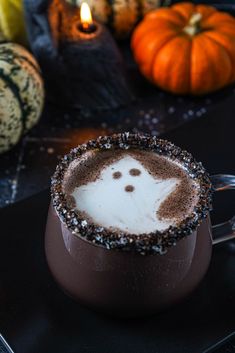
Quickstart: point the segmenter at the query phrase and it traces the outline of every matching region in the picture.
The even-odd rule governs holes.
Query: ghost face
[[[163,220],[158,218],[157,211],[166,198],[173,192],[180,181],[175,178],[164,179],[159,179],[150,174],[142,164],[134,158],[128,155],[105,168],[101,173],[99,179],[82,186],[75,188],[72,194],[75,200],[77,210],[85,213],[92,219],[94,223],[107,228],[115,229],[129,233],[138,234],[164,230],[174,223],[174,220]]]

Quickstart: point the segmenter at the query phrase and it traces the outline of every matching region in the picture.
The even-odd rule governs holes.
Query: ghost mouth
[[[60,219],[73,234],[102,247],[109,249],[117,249],[125,251],[135,251],[144,255],[151,253],[163,253],[180,239],[191,234],[206,216],[209,210],[212,190],[209,177],[200,163],[196,162],[190,154],[173,145],[169,142],[145,135],[131,134],[125,133],[102,138],[90,141],[85,145],[79,146],[62,159],[52,179],[52,198],[55,209]],[[143,222],[141,218],[134,229],[136,220],[131,223],[126,222],[125,211],[128,207],[123,212],[119,224],[115,224],[112,218],[109,224],[94,218],[90,211],[78,207],[77,200],[81,200],[81,192],[84,185],[84,180],[79,184],[67,185],[67,190],[63,182],[72,162],[81,158],[86,152],[99,151],[115,154],[115,161],[121,161],[124,156],[136,157],[135,153],[150,151],[154,155],[163,156],[182,165],[190,177],[200,187],[197,191],[197,199],[192,209],[188,210],[187,216],[180,219],[171,215],[177,209],[172,201],[178,194],[178,204],[180,209],[182,202],[180,188],[185,185],[185,180],[174,180],[174,188],[157,210],[158,221],[166,224],[161,228],[152,226],[148,228],[139,228]],[[132,183],[121,184],[124,200],[123,205],[139,192],[138,180],[145,174],[140,165],[132,165],[129,171],[129,175],[132,179]],[[110,167],[110,179],[112,183],[121,183],[123,178],[123,170],[112,169],[112,160],[108,163]],[[157,172],[152,169],[152,161],[147,160],[145,166],[149,172],[150,176]],[[96,183],[101,174],[99,170],[95,178],[89,176],[89,182]],[[144,221],[152,219],[152,213],[143,214]],[[102,187],[96,190],[97,185],[94,185],[94,189],[90,189],[91,194],[95,191],[102,191]],[[109,212],[113,211],[111,205],[107,202]],[[139,207],[146,205],[141,198]],[[116,174],[117,178],[113,178],[113,173],[120,171]],[[121,206],[123,200],[117,200]],[[109,200],[114,196],[109,193]],[[140,233],[135,229],[141,229]],[[121,157],[117,158],[119,152]],[[106,215],[106,219],[111,218]],[[85,203],[81,202],[80,206]]]

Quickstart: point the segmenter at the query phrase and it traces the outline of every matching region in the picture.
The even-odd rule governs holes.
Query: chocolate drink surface
[[[75,209],[78,216],[85,218],[88,222],[117,233],[124,232],[138,235],[165,230],[171,226],[178,225],[192,213],[198,201],[199,185],[196,181],[192,179],[186,169],[178,162],[150,151],[144,151],[131,149],[127,151],[118,150],[110,151],[90,151],[71,163],[64,176],[63,187],[68,206]]]

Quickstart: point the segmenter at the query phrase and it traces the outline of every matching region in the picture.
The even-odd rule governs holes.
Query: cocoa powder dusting
[[[82,158],[72,163],[71,164],[65,174],[63,184],[63,190],[65,193],[67,195],[72,193],[76,187],[78,187],[82,185],[86,185],[87,183],[96,181],[99,177],[103,169],[107,166],[120,159],[123,155],[122,151],[107,151],[98,152],[94,151],[85,153]]]
[[[131,156],[140,162],[148,171],[152,176],[161,179],[175,178],[179,180],[177,187],[166,199],[161,205],[158,211],[158,217],[161,219],[172,219],[176,222],[186,218],[193,210],[198,201],[198,189],[197,185],[180,165],[163,156],[160,156],[154,152],[136,149],[131,149],[127,151],[118,149],[118,150],[95,151],[91,154],[84,154],[81,159],[75,163],[70,165],[65,175],[63,185],[63,190],[65,193],[68,206],[73,207],[75,206],[75,201],[71,195],[75,188],[97,180],[100,176],[103,169],[115,162],[128,155]],[[129,173],[133,176],[138,176],[142,173],[136,168],[132,168]],[[113,173],[113,178],[116,179],[122,177],[120,172]],[[129,185],[124,189],[128,192],[132,192],[134,189],[132,185]]]
[[[158,211],[158,215],[160,219],[170,219],[174,218],[177,222],[177,220],[181,221],[183,216],[189,215],[192,211],[198,200],[197,194],[198,194],[196,190],[193,186],[193,182],[190,182],[187,177],[183,179],[185,180],[181,180],[180,184],[176,187],[175,191],[170,194],[167,198],[161,205]]]

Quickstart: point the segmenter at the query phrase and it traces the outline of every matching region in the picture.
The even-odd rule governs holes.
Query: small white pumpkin
[[[0,153],[7,151],[18,142],[21,136],[35,125],[39,119],[43,108],[44,98],[44,94],[43,81],[40,73],[40,69],[35,59],[28,51],[18,44],[10,43],[0,44]]]

